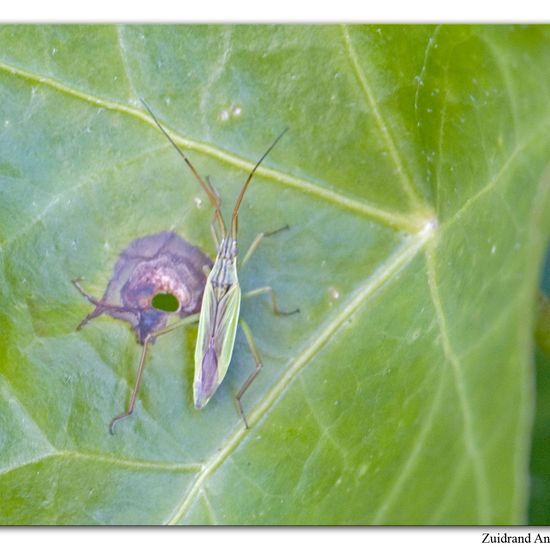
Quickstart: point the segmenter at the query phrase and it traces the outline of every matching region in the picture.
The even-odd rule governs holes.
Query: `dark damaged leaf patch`
[[[183,318],[199,312],[206,280],[206,274],[212,266],[212,261],[199,249],[193,246],[173,232],[162,232],[134,240],[121,254],[115,266],[112,277],[101,300],[96,299],[86,293],[76,280],[75,285],[88,300],[97,307],[80,323],[79,328],[95,317],[105,314],[129,322],[141,345],[147,336],[164,328],[170,315],[176,314]],[[157,296],[168,296],[173,296],[175,305],[173,312],[155,308],[153,303],[158,306]]]

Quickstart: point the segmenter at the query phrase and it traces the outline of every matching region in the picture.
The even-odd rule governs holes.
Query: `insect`
[[[195,409],[201,409],[208,403],[225,377],[232,357],[237,327],[240,323],[256,364],[254,372],[248,377],[235,397],[239,412],[247,429],[249,426],[243,410],[242,397],[262,369],[262,361],[249,327],[243,319],[239,319],[241,299],[241,288],[238,280],[237,263],[238,249],[237,245],[238,215],[243,198],[258,167],[285,134],[287,128],[278,136],[257,162],[247,177],[235,202],[229,232],[220,209],[221,200],[208,179],[203,180],[187,157],[160,123],[147,104],[141,100],[158,127],[181,156],[207,195],[214,209],[214,219],[212,223],[213,236],[217,246],[217,256],[207,279],[199,319],[198,333],[195,351],[195,367],[193,389],[194,403]],[[270,294],[274,313],[278,315],[288,315],[296,313],[300,310],[283,311],[278,308],[274,290],[270,287],[264,287],[247,293],[248,296],[263,294]],[[269,233],[261,233],[254,239],[241,263],[242,268],[262,239],[289,228],[286,226]]]
[[[134,240],[120,255],[111,278],[102,298],[98,300],[86,292],[80,284],[80,279],[73,280],[73,284],[86,299],[95,306],[94,310],[86,316],[76,329],[81,328],[91,320],[103,314],[129,322],[136,335],[138,342],[143,345],[136,379],[128,409],[122,414],[112,420],[109,426],[111,434],[116,423],[132,414],[134,408],[145,363],[148,346],[154,342],[156,337],[170,331],[179,326],[196,321],[206,282],[205,268],[211,268],[212,262],[203,252],[172,232],[161,232]],[[177,315],[180,320],[167,326],[171,315]]]

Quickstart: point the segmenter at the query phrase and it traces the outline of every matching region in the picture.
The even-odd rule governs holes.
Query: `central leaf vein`
[[[360,200],[345,195],[327,187],[321,186],[301,178],[283,172],[279,170],[261,166],[255,171],[258,175],[308,194],[316,196],[326,201],[366,216],[376,221],[407,232],[414,233],[418,230],[419,221],[416,217],[386,210]],[[0,71],[46,86],[73,97],[103,108],[128,115],[138,119],[152,127],[156,127],[153,119],[142,110],[119,103],[115,101],[95,96],[87,92],[72,87],[53,78],[36,74],[16,67],[0,61]],[[215,146],[179,135],[168,127],[175,142],[187,149],[205,154],[238,169],[250,172],[254,164],[235,155],[227,152]]]
[[[407,266],[432,236],[432,231],[424,231],[413,237],[406,238],[393,254],[369,277],[346,305],[341,308],[331,320],[322,325],[319,332],[308,344],[297,357],[295,361],[290,365],[264,398],[248,416],[250,426],[260,423],[267,413],[282,396],[301,371],[337,333],[348,319],[374,294],[384,285]],[[169,518],[165,523],[176,524],[186,515],[198,494],[209,478],[225,461],[238,446],[249,432],[240,423],[238,429],[222,444],[218,453],[213,455]]]

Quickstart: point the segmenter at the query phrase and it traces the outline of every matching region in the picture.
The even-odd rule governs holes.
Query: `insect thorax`
[[[232,286],[238,283],[238,279],[236,266],[236,262],[238,251],[237,246],[237,242],[227,235],[221,243],[219,247],[217,257],[211,272],[210,280],[214,288],[222,295]]]

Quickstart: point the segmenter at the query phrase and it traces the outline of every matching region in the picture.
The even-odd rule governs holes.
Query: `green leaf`
[[[473,26],[6,26],[0,28],[0,251],[0,522],[8,524],[205,524],[506,524],[526,521],[530,438],[533,410],[532,331],[537,277],[548,232],[549,178],[543,174],[550,154],[550,29],[545,27]],[[255,365],[240,332],[228,375],[207,407],[195,412],[192,403],[193,356],[196,328],[181,329],[158,339],[151,351],[134,415],[109,435],[108,422],[127,406],[140,351],[127,324],[104,316],[77,333],[75,327],[91,308],[70,283],[81,275],[88,292],[101,297],[120,253],[133,239],[169,228],[214,256],[210,233],[211,209],[197,182],[143,108],[143,97],[202,174],[211,176],[228,214],[247,173],[279,132],[288,125],[289,132],[258,171],[241,209],[239,243],[243,252],[257,233],[289,224],[292,229],[266,240],[239,275],[244,290],[273,285],[282,308],[301,307],[300,316],[274,317],[267,298],[245,300],[240,311],[253,330],[265,367],[242,401],[252,429],[245,430],[232,399]]]

